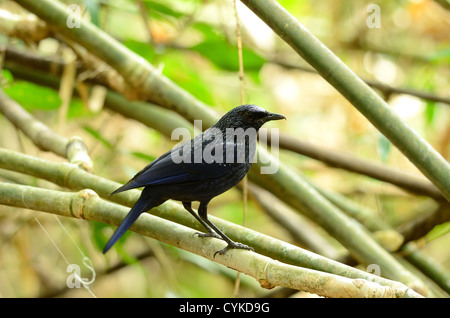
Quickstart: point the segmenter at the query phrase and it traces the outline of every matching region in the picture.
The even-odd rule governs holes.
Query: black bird
[[[241,105],[228,112],[213,126],[189,141],[160,156],[135,175],[128,183],[115,190],[111,195],[134,188],[144,187],[141,196],[112,236],[104,248],[103,253],[107,252],[113,245],[128,229],[142,213],[161,204],[169,199],[181,201],[185,209],[193,215],[206,229],[208,233],[196,233],[201,237],[214,237],[223,239],[229,245],[215,253],[224,254],[229,248],[252,249],[246,245],[233,241],[217,228],[207,217],[207,206],[211,199],[231,188],[242,180],[248,171],[254,158],[256,150],[256,134],[261,126],[268,121],[286,118],[282,115],[268,112],[264,109],[255,105]],[[190,204],[194,201],[199,201],[198,216],[192,209]]]

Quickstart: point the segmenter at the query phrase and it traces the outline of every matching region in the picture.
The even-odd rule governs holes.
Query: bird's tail
[[[145,188],[140,197],[122,222],[116,230],[105,246],[103,250],[104,254],[110,249],[138,218],[143,212],[147,211],[156,205],[148,194]]]

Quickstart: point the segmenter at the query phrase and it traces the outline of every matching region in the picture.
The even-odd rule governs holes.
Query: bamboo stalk
[[[299,289],[327,297],[362,297],[379,298],[383,297],[396,298],[419,298],[423,297],[406,286],[399,287],[383,286],[377,283],[360,279],[351,279],[331,274],[285,264],[265,256],[253,252],[242,250],[232,250],[224,255],[214,256],[215,252],[221,248],[227,243],[217,239],[203,239],[195,236],[193,229],[148,214],[144,214],[132,225],[131,230],[141,234],[189,251],[220,263],[255,278],[265,288],[271,288],[278,286]],[[96,193],[91,190],[82,190],[77,193],[65,192],[4,183],[0,183],[0,204],[14,206],[57,214],[63,216],[94,220],[117,225],[128,212],[128,208],[100,199]]]
[[[416,194],[429,196],[437,200],[446,201],[441,192],[435,185],[423,177],[405,172],[383,165],[371,160],[363,159],[354,154],[344,152],[326,148],[321,146],[280,133],[279,144],[280,148],[288,150],[320,161],[330,166],[342,169],[371,177],[375,179],[390,183]],[[268,139],[270,142],[270,134],[268,134]]]
[[[402,247],[401,252],[408,261],[429,277],[435,282],[444,290],[448,293],[450,293],[450,274],[448,270],[439,264],[434,260],[424,253],[418,248],[414,242],[409,242]]]
[[[397,94],[404,95],[408,95],[416,97],[422,99],[434,102],[446,104],[448,107],[450,104],[450,98],[445,96],[436,95],[429,92],[413,89],[401,87],[392,86],[378,81],[365,78],[361,78],[365,83],[371,87],[379,90],[385,95]],[[274,64],[279,65],[287,69],[292,69],[310,73],[317,73],[315,70],[309,67],[303,66],[282,60],[270,60],[269,62]]]
[[[274,0],[242,0],[242,2],[256,14],[313,67],[317,70],[319,74],[340,92],[384,135],[432,182],[436,185],[436,186],[450,202],[450,164],[419,135],[412,129],[387,105],[385,101],[357,76],[335,55],[289,13]]]

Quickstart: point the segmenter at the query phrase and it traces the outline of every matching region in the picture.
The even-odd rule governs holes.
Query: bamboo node
[[[85,219],[84,212],[83,210],[86,202],[88,200],[92,197],[97,197],[98,199],[98,194],[92,190],[90,189],[83,189],[76,194],[72,200],[71,205],[71,213],[74,217],[82,219]]]
[[[257,279],[261,287],[267,289],[271,289],[275,287],[270,281],[268,277],[268,273],[269,267],[272,263],[276,262],[276,260],[272,259],[266,263],[262,272]]]

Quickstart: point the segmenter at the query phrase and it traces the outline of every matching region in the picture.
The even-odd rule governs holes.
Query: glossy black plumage
[[[103,250],[105,254],[136,220],[142,213],[170,199],[181,201],[186,209],[206,228],[207,233],[198,233],[202,237],[214,237],[223,239],[228,243],[227,247],[218,252],[223,254],[230,248],[252,249],[247,246],[233,241],[218,229],[207,219],[207,205],[212,198],[226,191],[241,181],[249,169],[256,150],[256,133],[264,123],[271,120],[284,119],[282,115],[269,113],[262,108],[255,105],[242,105],[233,109],[226,114],[213,126],[189,141],[160,156],[134,176],[129,182],[116,190],[112,194],[135,188],[144,187],[140,197],[108,242]],[[192,209],[190,204],[194,201],[199,201],[198,216]]]

